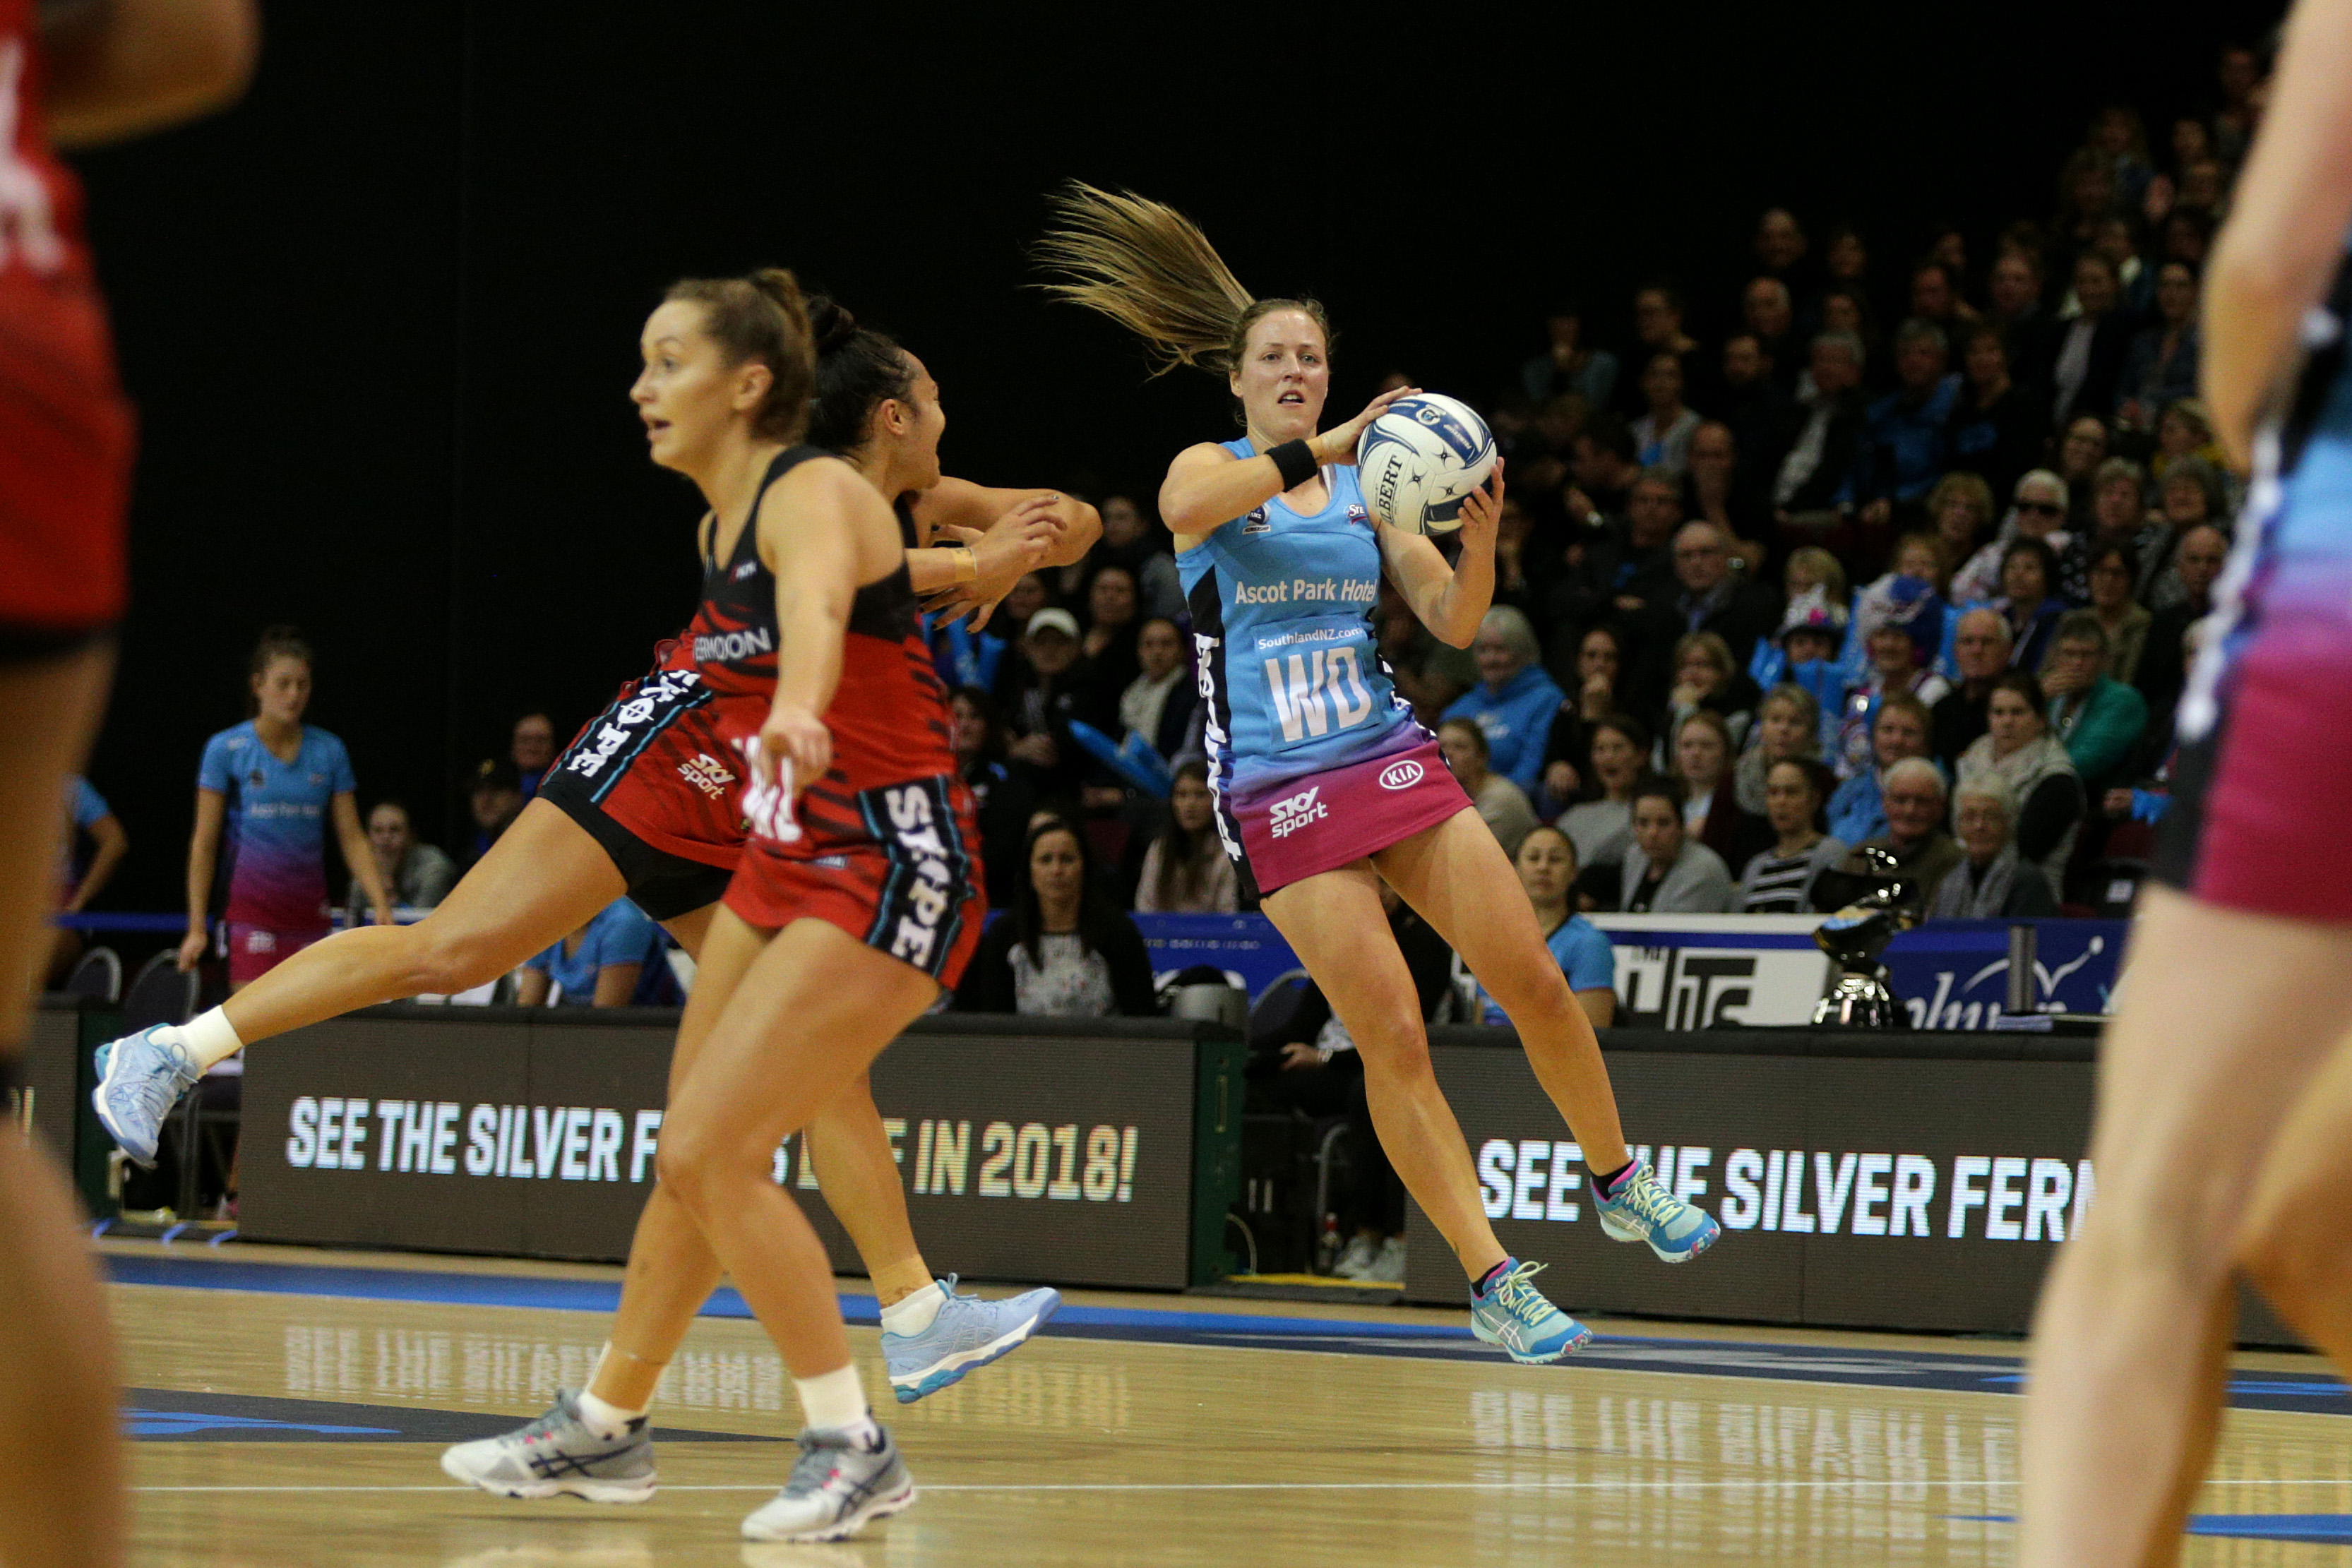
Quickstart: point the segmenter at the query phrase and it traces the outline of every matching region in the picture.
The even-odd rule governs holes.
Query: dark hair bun
[[[855,315],[828,296],[814,296],[808,300],[808,310],[814,348],[820,356],[835,351],[848,342],[858,329]]]

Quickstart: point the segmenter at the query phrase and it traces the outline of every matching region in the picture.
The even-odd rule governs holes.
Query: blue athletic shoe
[[[1595,1183],[1596,1209],[1602,1229],[1612,1239],[1622,1242],[1646,1241],[1659,1259],[1671,1264],[1688,1260],[1715,1244],[1721,1232],[1716,1220],[1673,1194],[1658,1178],[1647,1162],[1637,1162],[1632,1173],[1621,1183],[1614,1197],[1602,1197]]]
[[[143,1167],[154,1166],[161,1127],[176,1102],[202,1075],[182,1047],[159,1040],[160,1025],[100,1046],[94,1058],[100,1080],[91,1095],[95,1113],[108,1132],[130,1157]]]
[[[900,1335],[886,1331],[881,1337],[890,1382],[898,1403],[911,1403],[957,1382],[971,1371],[1002,1357],[1021,1345],[1057,1311],[1062,1300],[1056,1291],[1043,1288],[995,1301],[955,1293],[956,1274],[938,1281],[946,1299],[930,1326],[919,1334]]]
[[[1546,1265],[1507,1259],[1485,1292],[1471,1289],[1472,1327],[1477,1340],[1504,1347],[1514,1361],[1525,1364],[1550,1364],[1590,1343],[1592,1332],[1552,1304],[1530,1281]]]

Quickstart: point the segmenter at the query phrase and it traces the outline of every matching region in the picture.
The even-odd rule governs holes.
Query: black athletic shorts
[[[648,843],[604,812],[590,797],[588,781],[568,772],[551,768],[537,794],[560,809],[599,843],[625,879],[630,899],[649,917],[660,923],[719,902],[733,874],[731,870],[673,855]]]

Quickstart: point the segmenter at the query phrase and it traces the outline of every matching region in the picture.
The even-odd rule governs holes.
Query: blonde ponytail
[[[1035,258],[1055,277],[1042,286],[1055,297],[1106,315],[1142,338],[1151,352],[1155,377],[1183,364],[1226,374],[1242,358],[1250,325],[1276,308],[1303,309],[1323,329],[1328,350],[1331,329],[1321,305],[1310,299],[1253,298],[1195,224],[1171,207],[1128,192],[1108,192],[1074,180],[1049,199],[1058,217],[1036,247]]]

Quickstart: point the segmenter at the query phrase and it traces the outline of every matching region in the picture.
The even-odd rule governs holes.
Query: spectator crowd
[[[1370,612],[1384,660],[1507,855],[1549,826],[1577,869],[1566,902],[1575,912],[1801,913],[1822,872],[1863,842],[1892,850],[1934,917],[2087,913],[2111,904],[2115,866],[2142,858],[2169,769],[2174,716],[2230,551],[2242,486],[2221,462],[2198,392],[2198,279],[2253,122],[2252,55],[2231,48],[2220,59],[2218,107],[2163,126],[2158,145],[2131,107],[2103,107],[2056,168],[2052,208],[1981,233],[1952,224],[1895,237],[1773,207],[1748,233],[1737,287],[1696,299],[1665,277],[1635,291],[1622,340],[1605,331],[1615,313],[1560,304],[1518,365],[1500,361],[1481,405],[1509,463],[1493,608],[1467,651],[1437,643],[1389,587]],[[936,651],[956,697],[958,751],[982,805],[992,899],[1029,899],[1035,830],[1057,822],[1112,905],[1140,911],[1233,910],[1239,892],[1215,849],[1186,617],[1167,537],[1132,497],[1108,497],[1102,544],[1079,566],[1023,580],[985,631],[943,630]],[[1044,947],[1013,963],[1034,992]]]
[[[1722,256],[1697,260],[1706,290],[1658,277],[1620,302],[1558,303],[1517,353],[1498,345],[1486,386],[1452,389],[1481,405],[1509,463],[1493,606],[1467,650],[1440,644],[1388,584],[1368,612],[1384,661],[1507,856],[1538,861],[1529,892],[1554,934],[1584,912],[1803,913],[1822,872],[1864,842],[1892,851],[1933,916],[2010,916],[2100,908],[2164,804],[2176,712],[2229,555],[2241,497],[2197,398],[2199,277],[2258,112],[2251,53],[2224,50],[2212,109],[2150,130],[2127,105],[2102,107],[2055,167],[2049,208],[1994,226],[1946,224],[1899,235],[1773,206]],[[1101,497],[1102,539],[1082,563],[1024,578],[984,625],[934,628],[961,770],[978,799],[993,927],[958,1005],[1094,1014],[1150,1009],[1149,968],[1129,913],[1234,912],[1244,899],[1213,817],[1189,616],[1168,534],[1135,496]],[[336,834],[354,863],[345,920],[429,907],[518,815],[557,754],[560,727],[534,712],[471,780],[469,838],[455,857],[422,841],[404,806],[384,799]],[[666,974],[660,933],[618,906],[534,961],[524,996],[641,1000]],[[61,877],[61,902],[79,909],[121,853],[101,847],[87,875]]]

